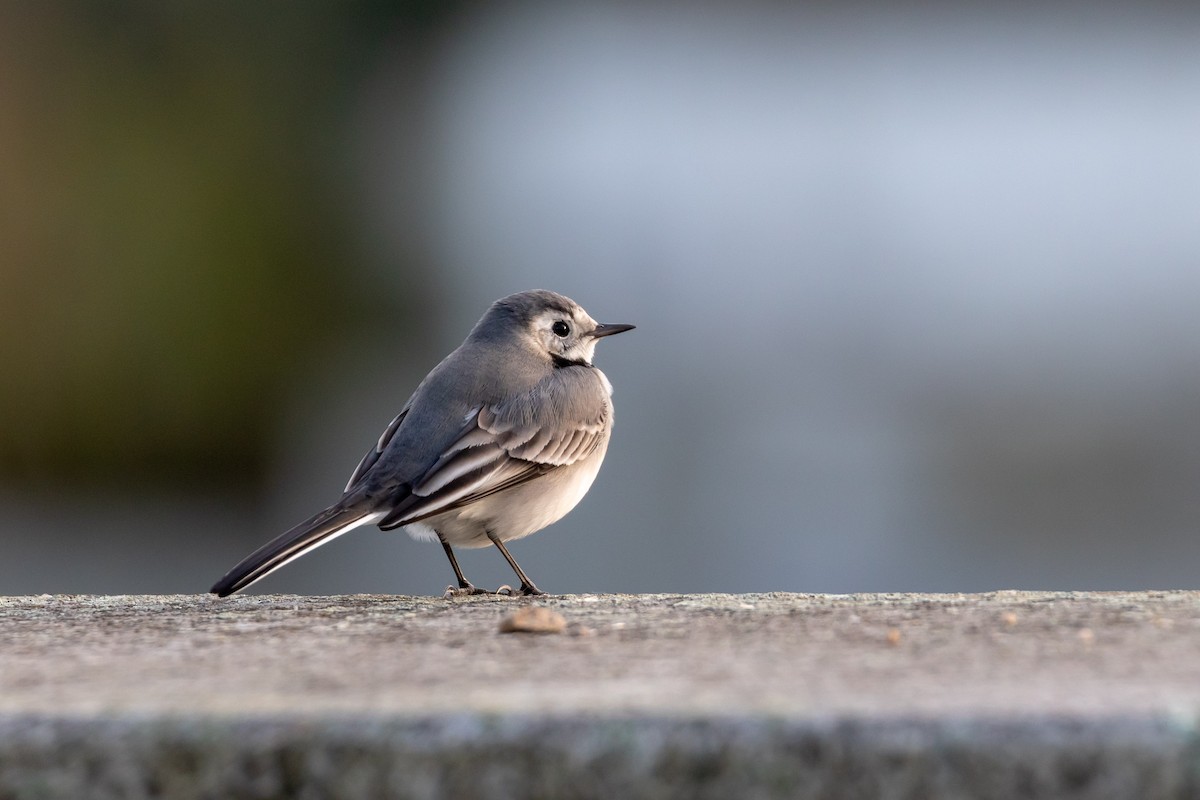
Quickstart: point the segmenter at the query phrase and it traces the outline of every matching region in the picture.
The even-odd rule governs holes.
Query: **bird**
[[[354,470],[339,500],[273,539],[237,563],[209,591],[223,598],[242,590],[306,553],[360,526],[374,524],[384,531],[402,528],[415,539],[440,541],[457,581],[446,595],[492,594],[466,580],[453,549],[495,546],[516,574],[520,595],[544,595],[510,554],[505,544],[538,531],[561,519],[584,497],[598,474],[608,446],[613,425],[612,384],[592,360],[599,339],[633,329],[633,324],[599,324],[575,301],[549,290],[533,290],[502,297],[489,307],[460,346],[448,355],[426,376]],[[494,593],[513,594],[507,586]]]

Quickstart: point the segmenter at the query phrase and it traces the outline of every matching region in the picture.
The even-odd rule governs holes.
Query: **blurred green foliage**
[[[280,392],[318,341],[355,320],[352,282],[345,280],[347,223],[337,201],[338,169],[343,169],[337,120],[354,80],[369,62],[388,20],[405,14],[426,15],[426,6],[178,2],[9,3],[0,11],[0,481],[83,484],[135,478],[174,482],[246,480],[261,474],[265,441]]]

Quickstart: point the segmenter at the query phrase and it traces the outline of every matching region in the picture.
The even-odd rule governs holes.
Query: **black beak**
[[[635,325],[623,324],[598,324],[596,328],[591,332],[591,336],[598,338],[612,335],[634,329]]]

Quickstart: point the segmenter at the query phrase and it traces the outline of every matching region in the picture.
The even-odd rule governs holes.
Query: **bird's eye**
[[[553,323],[551,330],[557,336],[561,338],[567,337],[570,333],[570,326],[565,322],[560,320]]]

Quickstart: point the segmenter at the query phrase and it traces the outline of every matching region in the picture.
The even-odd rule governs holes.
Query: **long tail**
[[[348,507],[339,503],[319,513],[290,529],[256,550],[236,565],[209,590],[222,598],[241,590],[302,555],[359,526],[379,521],[386,513],[373,511],[369,508],[352,506]]]

